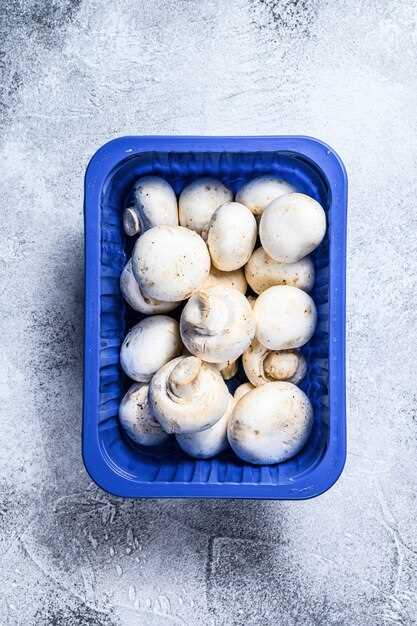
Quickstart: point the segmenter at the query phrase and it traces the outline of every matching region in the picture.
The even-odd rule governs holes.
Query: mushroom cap
[[[234,377],[236,373],[238,368],[238,364],[237,360],[231,360],[220,363],[213,364],[218,370],[221,374],[224,380],[228,380]]]
[[[210,256],[206,245],[201,237],[194,232],[183,227],[159,226],[150,229],[140,236],[135,245],[132,255],[132,264],[133,272],[143,294],[148,297],[163,301],[180,301],[189,297],[193,291],[201,286],[208,277],[210,269]]]
[[[245,294],[247,289],[247,284],[243,267],[236,270],[225,272],[218,269],[212,264],[209,275],[202,288],[206,288],[218,285],[234,288],[241,292],[243,294]]]
[[[224,414],[227,408],[229,400],[229,393],[221,375],[214,367],[193,356],[181,356],[164,365],[153,377],[150,385],[149,400],[153,414],[166,432],[178,434],[186,433],[186,434],[204,430],[214,425]]]
[[[234,393],[234,398],[236,404],[244,395],[245,395],[255,388],[251,383],[247,382],[246,382],[237,387]]]
[[[183,309],[180,321],[180,330],[184,345],[191,353],[206,361],[213,363],[220,363],[237,359],[249,345],[255,333],[255,321],[252,309],[245,296],[236,290],[225,287],[217,286],[195,291]]]
[[[309,341],[315,331],[317,320],[317,313],[315,304],[310,295],[300,289],[290,286],[279,285],[271,287],[258,296],[253,309],[256,321],[256,337],[263,346],[272,350],[283,350],[300,347]]]
[[[263,346],[257,339],[254,339],[248,349],[243,353],[242,360],[244,370],[248,379],[255,387],[278,380],[296,383],[300,382],[305,376],[307,369],[306,362],[303,356],[299,351],[295,349],[279,351],[271,351]]]
[[[174,226],[178,226],[178,212],[177,199],[174,191],[171,185],[164,179],[158,176],[145,176],[138,179],[135,183],[133,189],[134,208],[136,211],[140,226],[140,232],[143,233],[150,228],[163,225]]]
[[[213,265],[223,271],[232,271],[244,266],[252,254],[257,238],[257,226],[255,218],[249,209],[242,204],[235,202],[226,202],[215,211],[207,227],[203,233],[203,238],[206,239]]]
[[[133,272],[131,259],[129,259],[122,272],[120,278],[120,290],[126,302],[135,310],[147,315],[159,313],[166,313],[176,308],[179,304],[179,302],[164,302],[145,297],[142,293]]]
[[[323,207],[314,199],[304,194],[298,193],[291,193],[274,200],[267,206],[262,215],[259,227],[259,234],[262,246],[268,255],[277,261],[285,263],[294,263],[312,252],[323,240],[326,230],[326,217]]]
[[[121,402],[119,409],[119,419],[121,427],[127,435],[134,443],[146,446],[153,446],[162,444],[168,439],[168,435],[163,431],[160,425],[152,415],[148,401],[148,385],[144,383],[135,383],[128,389]]]
[[[282,263],[273,259],[267,255],[263,248],[259,247],[253,253],[245,267],[245,275],[249,285],[258,295],[272,286],[283,284],[284,285],[291,285],[307,291],[311,290],[314,284],[315,274],[314,265],[310,257],[305,257],[298,261],[293,263]]]
[[[207,225],[216,209],[225,202],[232,200],[233,196],[231,190],[226,187],[220,180],[209,177],[204,177],[196,180],[191,183],[184,188],[179,197],[179,223],[183,226],[195,231],[200,234]]]
[[[176,435],[177,442],[183,451],[193,457],[204,459],[210,458],[226,450],[228,446],[227,431],[227,426],[234,407],[234,398],[229,394],[229,402],[225,413],[214,425],[205,430],[189,434],[180,434]]]
[[[122,345],[120,355],[120,363],[127,376],[138,382],[148,382],[156,371],[182,351],[182,346],[178,322],[172,318],[164,315],[156,315],[144,319],[134,326],[127,334]]]
[[[248,207],[255,216],[260,217],[266,207],[275,199],[283,195],[290,193],[295,192],[295,188],[287,182],[273,175],[263,175],[255,178],[243,185],[236,195],[236,201],[241,203]]]
[[[297,454],[305,444],[311,432],[313,421],[313,411],[310,401],[304,392],[292,383],[279,381],[270,383],[257,387],[242,397],[236,404],[228,424],[228,439],[233,450],[242,460],[255,464],[271,464],[283,462]]]

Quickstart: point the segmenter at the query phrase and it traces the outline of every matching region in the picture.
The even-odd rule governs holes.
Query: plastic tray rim
[[[97,150],[88,163],[85,176],[84,217],[84,232],[85,250],[84,273],[85,292],[82,454],[85,467],[92,480],[101,488],[115,496],[138,498],[219,498],[296,500],[307,499],[320,495],[333,486],[342,473],[346,459],[345,331],[346,212],[347,200],[347,174],[343,163],[336,151],[323,141],[307,136],[292,135],[288,136],[171,136],[149,135],[145,136],[126,136],[112,139]],[[335,260],[330,272],[329,361],[333,364],[329,371],[330,406],[329,439],[326,449],[319,462],[308,474],[299,478],[294,485],[255,484],[222,482],[215,483],[145,482],[127,480],[112,468],[111,463],[106,460],[98,438],[97,419],[99,370],[98,347],[100,322],[99,290],[100,276],[100,201],[103,188],[113,169],[123,161],[144,152],[152,151],[177,152],[217,151],[222,152],[289,151],[310,159],[326,178],[332,194],[332,205],[336,204],[343,218],[333,227],[336,232],[329,245]],[[337,294],[337,299],[330,301]]]

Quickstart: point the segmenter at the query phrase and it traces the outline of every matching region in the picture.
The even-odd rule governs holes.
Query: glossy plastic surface
[[[343,164],[331,148],[319,141],[306,137],[124,137],[105,144],[91,159],[85,178],[85,343],[84,366],[83,455],[89,475],[104,489],[116,495],[128,497],[190,497],[300,499],[316,496],[329,488],[338,478],[343,468],[346,452],[345,380],[345,281],[347,180]],[[119,348],[128,328],[141,318],[122,301],[119,289],[119,276],[132,248],[132,240],[124,236],[121,217],[133,184],[138,177],[147,174],[160,175],[169,180],[178,194],[188,182],[199,176],[210,175],[220,178],[236,192],[242,184],[255,176],[267,173],[278,174],[297,188],[320,201],[327,211],[328,227],[325,239],[313,255],[316,268],[316,283],[312,294],[318,307],[319,321],[315,335],[304,350],[308,365],[308,374],[302,386],[312,401],[315,413],[313,432],[304,449],[294,458],[282,464],[262,467],[243,463],[230,452],[211,460],[194,460],[188,457],[172,442],[159,449],[136,448],[124,439],[118,425],[118,406],[129,382],[122,372],[119,363]],[[242,372],[231,383],[232,389],[242,382]]]

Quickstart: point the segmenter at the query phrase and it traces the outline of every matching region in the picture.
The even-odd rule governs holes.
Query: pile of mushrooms
[[[312,429],[313,411],[309,397],[297,386],[307,374],[308,365],[301,349],[313,336],[317,322],[316,306],[310,294],[315,280],[314,264],[310,254],[323,240],[326,230],[326,214],[318,202],[274,175],[253,178],[239,189],[234,200],[232,191],[221,181],[210,177],[198,178],[185,187],[178,198],[169,182],[157,176],[145,176],[136,181],[132,194],[132,203],[123,213],[123,228],[127,236],[136,238],[132,253],[121,274],[120,287],[123,298],[132,309],[146,316],[129,330],[121,346],[120,365],[132,383],[121,402],[119,412],[120,427],[130,441],[139,446],[160,446],[174,436],[179,447],[191,457],[208,459],[230,448],[243,461],[255,464],[281,463],[296,455],[306,443]],[[247,380],[231,394],[225,382],[235,376],[240,358]],[[166,314],[175,311],[175,317]]]

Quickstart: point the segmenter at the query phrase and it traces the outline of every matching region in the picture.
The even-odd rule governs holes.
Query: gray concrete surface
[[[234,0],[76,1],[6,0],[1,7],[1,144],[0,285],[1,291],[0,618],[1,625],[161,626],[174,624],[375,626],[417,624],[417,407],[416,362],[417,149],[416,6],[414,0],[367,2],[359,0]],[[349,222],[348,321],[349,459],[338,484],[319,499],[295,503],[219,501],[123,501],[100,492],[86,475],[80,456],[82,318],[83,314],[83,172],[95,148],[114,136],[145,133],[188,134],[306,134],[323,138],[343,156],[350,178]]]

